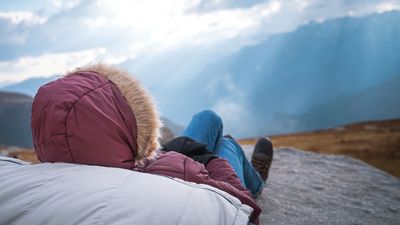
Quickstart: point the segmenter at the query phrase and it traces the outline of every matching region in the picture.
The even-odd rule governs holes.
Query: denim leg
[[[246,187],[243,164],[244,159],[240,148],[237,147],[232,139],[223,137],[224,138],[220,138],[218,142],[215,150],[214,153],[215,154],[222,158],[226,159],[233,168],[236,173],[240,179],[242,185]]]
[[[247,159],[243,150],[239,144],[236,141],[229,138],[220,138],[217,144],[217,146],[214,152],[216,154],[222,158],[226,159],[233,168],[244,186],[252,192],[253,198],[260,194],[265,185],[259,173],[258,173]]]
[[[182,136],[189,137],[201,143],[207,144],[209,150],[214,151],[217,142],[222,135],[223,125],[221,118],[214,112],[210,110],[204,110],[194,115],[191,120],[189,124],[185,129],[182,134]]]
[[[258,171],[254,168],[250,162],[245,158],[243,166],[244,168],[244,175],[246,186],[252,193],[253,197],[257,197],[262,191],[265,185],[265,183]]]
[[[246,158],[242,148],[236,141],[228,138],[222,138],[223,128],[222,119],[214,112],[210,110],[204,110],[194,115],[188,126],[183,130],[182,136],[190,137],[199,142],[207,144],[209,150],[228,161],[235,171],[245,187],[249,189],[254,197],[261,193],[264,186],[264,183],[260,175]]]

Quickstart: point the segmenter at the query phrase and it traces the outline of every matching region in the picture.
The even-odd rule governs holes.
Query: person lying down
[[[223,137],[223,127],[222,120],[214,111],[206,110],[195,114],[181,136],[161,146],[159,142],[161,125],[158,113],[151,97],[137,79],[122,70],[103,64],[93,64],[68,73],[63,77],[41,87],[35,97],[32,106],[32,119],[31,123],[33,140],[38,159],[42,162],[59,162],[120,168],[145,173],[171,177],[198,184],[205,184],[223,191],[239,199],[241,203],[251,207],[252,212],[249,218],[250,223],[258,224],[261,211],[254,198],[262,192],[267,177],[273,154],[271,142],[266,138],[261,138],[257,143],[250,163],[245,157],[242,149],[235,139],[228,135]],[[149,189],[156,188],[162,192],[162,187],[149,187]]]

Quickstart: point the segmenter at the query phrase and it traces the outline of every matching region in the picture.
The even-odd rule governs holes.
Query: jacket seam
[[[77,163],[76,162],[73,156],[71,148],[69,143],[68,136],[68,128],[67,121],[71,112],[75,106],[75,104],[81,100],[82,98],[95,91],[109,84],[110,82],[111,81],[107,81],[107,82],[85,93],[72,103],[71,107],[70,107],[68,112],[66,116],[64,121],[65,127],[65,133],[66,143],[68,148],[69,154],[70,152],[71,159],[73,163]]]
[[[102,211],[105,213],[100,213],[100,214],[97,218],[97,219],[96,223],[100,225],[105,223],[104,222],[103,219],[109,214],[109,210],[108,212],[107,209],[110,204],[110,202],[115,198],[113,198],[115,193],[122,187],[124,183],[128,178],[129,176],[133,174],[134,173],[131,173],[126,176],[125,176],[123,180],[117,184],[117,182],[114,186],[114,189],[110,195],[108,197],[106,201]]]
[[[206,184],[199,184],[195,183],[195,185],[189,184],[189,182],[172,177],[167,177],[175,181],[191,187],[191,191],[188,197],[188,199],[185,205],[183,212],[178,221],[178,225],[180,224],[184,214],[184,212],[187,208],[188,203],[190,198],[192,194],[195,190],[201,190],[213,192],[216,195],[226,200],[230,205],[234,207],[236,211],[233,225],[239,224],[238,223],[238,219],[240,214],[243,213],[249,217],[249,222],[253,209],[251,212],[247,212],[249,211],[243,209],[244,204],[247,207],[251,208],[251,207],[243,203],[242,202],[238,203],[232,200],[231,198],[237,198],[222,190],[218,189],[220,191],[216,191],[217,188],[211,186]],[[224,195],[228,195],[232,197],[230,198]]]
[[[23,224],[29,224],[29,222],[27,221],[30,221],[29,218],[31,217],[32,213],[33,212],[31,212],[34,207],[36,200],[37,202],[37,197],[40,193],[44,191],[43,186],[45,186],[46,182],[47,184],[50,179],[51,181],[51,178],[47,178],[47,176],[43,176],[43,178],[40,183],[36,191],[31,195],[34,196],[32,201],[30,201],[30,203],[26,208],[25,212],[23,214],[27,215],[23,218],[25,218]]]
[[[191,189],[190,193],[189,193],[183,209],[182,212],[177,221],[177,225],[180,225],[187,209],[192,195],[194,191],[195,190]]]
[[[183,209],[182,212],[182,213],[179,217],[177,221],[177,225],[181,224],[181,220],[183,219],[184,214],[186,210],[190,199],[193,192],[193,190],[192,188],[188,196]],[[187,177],[186,170],[186,164],[187,158],[185,158],[183,162],[184,175],[184,179],[185,181]]]
[[[39,117],[40,118],[42,118],[43,114],[47,109],[47,108],[50,103],[50,101],[47,101],[46,105],[44,106],[40,112]],[[38,145],[43,144],[41,143],[45,142],[45,140],[41,141],[40,141],[36,143]],[[33,142],[35,145],[34,139],[36,138],[32,135]],[[32,106],[31,113],[33,116],[32,110],[33,112],[33,108]],[[33,128],[31,125],[31,129],[33,132]],[[40,134],[39,134],[35,136],[40,136]],[[36,129],[39,130],[40,133],[40,129]],[[36,150],[36,147],[35,148]]]

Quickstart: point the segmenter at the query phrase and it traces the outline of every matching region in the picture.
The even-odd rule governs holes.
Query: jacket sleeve
[[[249,191],[242,186],[239,179],[236,175],[231,167],[226,165],[228,163],[224,160],[214,161],[218,159],[213,159],[210,163],[214,162],[214,166],[210,165],[212,170],[210,174],[202,164],[196,162],[189,158],[186,158],[185,163],[185,180],[190,180],[196,183],[200,183],[209,185],[224,191],[238,198],[242,203],[247,205],[253,208],[253,212],[249,220],[253,223],[258,224],[258,218],[262,210],[257,204],[251,196]],[[229,168],[230,172],[224,175],[220,176],[218,170],[213,169],[216,167],[217,163],[221,163],[221,169]],[[209,175],[213,174],[214,179]]]
[[[167,152],[174,151],[182,154],[193,159],[194,160],[205,165],[213,159],[219,157],[207,149],[207,145],[199,142],[189,137],[182,136],[174,139],[164,144],[163,143],[163,148],[162,150]]]
[[[239,190],[246,193],[247,195],[251,196],[251,192],[243,186],[239,178],[233,168],[229,163],[228,161],[222,158],[215,158],[210,161],[205,167],[208,172],[211,179],[226,182],[230,184]]]

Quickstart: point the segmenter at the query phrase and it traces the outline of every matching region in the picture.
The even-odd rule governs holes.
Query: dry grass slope
[[[9,157],[17,158],[28,162],[37,163],[39,162],[33,149],[21,149],[23,148],[15,150],[4,149],[0,149],[0,153]]]
[[[288,146],[319,153],[330,154],[341,154],[350,156],[357,158],[400,178],[400,119],[395,120],[376,121],[353,124],[326,130],[281,135],[271,136],[274,147],[284,147]],[[256,140],[252,138],[241,140],[241,144],[254,144]]]

